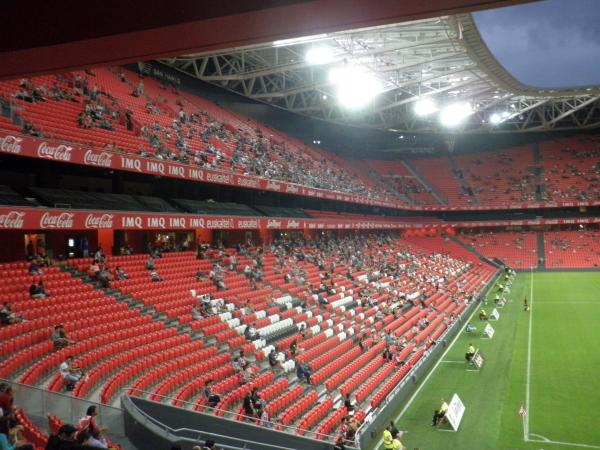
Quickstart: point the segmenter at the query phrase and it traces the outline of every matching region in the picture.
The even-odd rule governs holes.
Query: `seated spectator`
[[[151,280],[153,282],[162,282],[163,280],[158,274],[155,270],[152,270],[150,274]]]
[[[344,405],[349,413],[349,414],[353,414],[354,410],[354,405],[355,403],[351,401],[350,394],[347,394],[345,397],[344,401]]]
[[[8,302],[4,302],[3,306],[0,310],[0,323],[6,325],[18,323],[24,320],[22,315],[18,315],[13,312],[11,306]]]
[[[203,318],[202,314],[201,314],[196,305],[195,305],[193,306],[192,307],[192,316],[193,320],[202,320]]]
[[[43,275],[43,273],[37,261],[32,261],[29,266],[28,269],[28,273],[31,275],[35,275],[39,276]]]
[[[257,416],[255,407],[254,402],[252,398],[252,394],[253,393],[249,392],[244,396],[243,400],[243,404],[244,414],[249,417],[253,417],[253,418]],[[255,388],[253,388],[253,392]]]
[[[67,390],[73,390],[76,382],[80,381],[84,374],[83,370],[79,368],[73,366],[73,356],[68,356],[65,360],[59,367],[60,374],[63,378]]]
[[[109,447],[106,439],[99,430],[95,430],[95,431],[91,433],[91,436],[87,444],[91,447],[106,449],[110,448]]]
[[[125,280],[129,278],[128,274],[125,271],[121,266],[117,266],[115,270],[115,276],[114,276],[116,280]]]
[[[211,440],[207,440],[202,448],[202,450],[216,450],[216,446],[215,441]]]
[[[217,405],[220,401],[220,396],[212,390],[212,379],[211,381],[210,379],[206,381],[204,389],[204,393],[205,401],[206,399],[208,405],[213,408],[217,406]]]
[[[154,270],[155,269],[154,260],[151,255],[149,257],[146,262],[146,269],[150,270]]]
[[[4,385],[0,393],[0,407],[3,412],[3,416],[14,415],[14,398],[12,386],[8,385]]]
[[[54,331],[51,336],[52,341],[55,349],[60,349],[65,347],[76,342],[69,339],[64,331],[63,325],[56,325]]]
[[[60,450],[65,449],[76,448],[75,442],[77,430],[73,425],[65,424],[61,426],[56,435],[52,435],[49,437],[47,445],[45,450]]]
[[[296,373],[299,380],[301,381],[304,379],[306,379],[307,384],[311,384],[310,375],[311,377],[311,372],[309,367],[307,364],[303,363],[296,362]]]
[[[97,406],[92,405],[87,408],[86,415],[79,420],[79,429],[80,433],[84,431],[88,433],[92,436],[96,432],[100,433],[105,431],[108,429],[102,426],[98,426],[96,422],[96,418],[98,414]]]
[[[5,417],[0,418],[0,449],[5,450],[35,450],[33,446],[25,441],[22,436],[23,428],[14,418],[5,416]]]
[[[37,290],[38,294],[36,294],[41,296],[41,298],[51,297],[50,296],[47,292],[46,292],[44,283],[42,282],[44,281],[40,281],[37,287]]]
[[[252,368],[249,364],[250,363],[246,363],[244,367],[244,369],[242,373],[242,383],[247,383],[251,382],[255,377],[256,379],[256,374]]]

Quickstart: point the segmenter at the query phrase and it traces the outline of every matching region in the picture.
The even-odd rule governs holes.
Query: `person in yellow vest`
[[[392,450],[404,450],[407,448],[401,443],[400,439],[402,437],[403,433],[403,432],[398,432],[394,434],[392,442]]]
[[[392,445],[393,441],[393,437],[391,431],[391,427],[389,424],[385,429],[383,433],[383,437],[384,449],[387,450],[391,450],[393,449]]]
[[[465,357],[468,363],[469,362],[470,362],[476,351],[473,345],[470,342],[467,352],[465,353]]]
[[[441,401],[441,405],[439,409],[435,411],[433,417],[432,426],[435,426],[439,424],[444,418],[449,408],[449,407],[445,400],[442,397]]]
[[[483,309],[482,309],[479,314],[479,319],[482,320],[488,320],[488,317],[486,311]]]

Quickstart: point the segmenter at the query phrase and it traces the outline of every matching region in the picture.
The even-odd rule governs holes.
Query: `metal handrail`
[[[275,425],[284,428],[287,432],[297,431],[301,431],[305,434],[312,434],[319,437],[324,440],[334,441],[336,437],[335,435],[330,435],[314,431],[282,424],[275,421],[269,420],[264,422],[266,422],[271,426],[267,427],[272,429]],[[122,395],[129,395],[128,392],[133,391],[144,394],[159,397],[162,399],[174,400],[194,407],[195,403],[168,396],[162,395],[132,387],[121,388]],[[214,413],[219,412],[231,414],[233,411],[220,409],[215,407],[211,407],[207,405],[203,405],[203,408],[207,409]],[[233,413],[246,419],[255,420],[258,418],[243,414]],[[252,422],[247,425],[256,426]]]

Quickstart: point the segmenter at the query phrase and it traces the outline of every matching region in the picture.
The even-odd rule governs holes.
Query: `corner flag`
[[[524,417],[527,415],[527,410],[524,405],[521,405],[519,410],[518,413],[519,416]]]

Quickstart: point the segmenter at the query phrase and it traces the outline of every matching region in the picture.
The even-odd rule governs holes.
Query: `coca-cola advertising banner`
[[[140,157],[135,155],[110,152],[88,148],[75,144],[68,144],[13,134],[0,130],[0,153],[45,159],[61,162],[91,166],[95,167],[196,181],[292,194],[362,204],[417,211],[480,210],[499,209],[483,205],[469,207],[423,206],[406,205],[395,200],[385,199],[373,199],[362,196],[308,187],[296,184],[236,174],[230,172],[201,168],[201,167]],[[600,206],[600,200],[593,201],[541,202],[517,203],[507,205],[506,209],[529,209],[586,206]]]
[[[455,228],[563,224],[575,224],[600,223],[600,217],[580,219],[547,219],[516,221],[487,221],[469,222],[409,223],[399,220],[368,220],[268,218],[244,217],[202,216],[195,215],[125,212],[80,211],[36,208],[0,207],[0,229],[47,230],[83,230],[106,229],[131,230],[192,230],[196,229],[239,230],[264,229],[273,230],[344,230],[444,228],[449,227]]]

